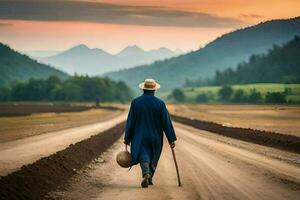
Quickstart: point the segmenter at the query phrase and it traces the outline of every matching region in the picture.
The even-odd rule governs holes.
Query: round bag
[[[117,154],[116,159],[117,163],[122,167],[124,168],[128,168],[131,167],[132,162],[131,158],[131,154],[126,150],[127,151],[122,151]]]

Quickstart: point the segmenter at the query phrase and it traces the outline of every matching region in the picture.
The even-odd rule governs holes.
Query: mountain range
[[[145,64],[149,64],[157,60],[161,60],[173,57],[183,53],[181,50],[172,51],[169,49],[164,47],[154,50],[146,51],[135,45],[133,46],[128,46],[118,53],[113,55],[101,49],[96,48],[92,49],[83,44],[81,44],[60,53],[56,55],[48,57],[36,57],[37,60],[46,64],[49,64],[57,68],[70,74],[74,74],[75,73],[79,74],[98,75],[102,74],[106,72],[113,71],[121,69],[133,67],[139,65]]]
[[[183,86],[184,83],[187,79],[192,80],[196,80],[202,78],[212,77],[216,72],[216,70],[222,70],[229,67],[236,68],[237,64],[244,61],[247,61],[252,54],[258,54],[267,52],[274,44],[281,45],[290,40],[296,35],[300,35],[300,17],[289,19],[284,19],[267,21],[259,24],[234,31],[223,35],[205,46],[205,47],[187,54],[161,61],[154,62],[153,64],[147,65],[142,65],[134,68],[108,73],[105,75],[117,80],[123,80],[133,88],[137,88],[138,83],[149,77],[154,78],[161,83],[163,89],[170,89]]]
[[[47,65],[41,64],[25,55],[19,53],[19,52],[15,51],[6,45],[0,43],[0,85],[7,84],[11,83],[15,81],[25,81],[31,78],[41,78],[45,79],[52,75],[54,75],[62,79],[67,78],[69,75],[61,71]]]

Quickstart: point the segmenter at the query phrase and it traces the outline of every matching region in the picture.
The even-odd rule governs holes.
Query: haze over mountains
[[[8,84],[15,81],[25,81],[31,78],[40,78],[45,79],[52,75],[54,75],[62,79],[68,77],[68,74],[46,65],[41,64],[25,55],[20,54],[4,44],[0,43],[0,86],[3,84]]]
[[[53,51],[49,50],[51,51],[45,50],[37,50],[35,51],[22,51],[20,52],[30,56],[31,57],[35,58],[36,57],[48,57],[56,55],[62,52],[60,51],[56,50],[58,51],[52,50]]]
[[[163,61],[159,61],[149,65],[144,65],[133,68],[105,74],[113,79],[122,80],[129,84],[132,88],[136,88],[137,84],[147,77],[151,77],[157,79],[161,84],[163,89],[169,89],[183,86],[185,79],[194,80],[213,76],[217,70],[222,70],[229,67],[235,68],[238,63],[245,61],[247,61],[252,54],[256,54],[263,53],[271,49],[274,44],[280,45],[292,39],[296,35],[300,35],[300,17],[282,20],[272,20],[253,26],[231,32],[220,37],[199,50],[183,55]]]
[[[78,73],[77,74],[99,75],[106,72],[113,71],[121,69],[133,67],[139,65],[145,64],[149,64],[157,60],[161,60],[173,57],[183,53],[181,50],[172,51],[169,49],[164,47],[154,50],[146,51],[135,45],[127,47],[118,53],[114,55],[107,52],[101,49],[96,48],[92,49],[85,45],[81,44],[58,54],[53,56],[47,57],[36,57],[36,59],[44,63],[49,64],[53,66],[70,74]]]

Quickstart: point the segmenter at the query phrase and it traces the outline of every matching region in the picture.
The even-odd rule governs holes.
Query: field
[[[291,94],[287,96],[287,100],[290,100],[294,102],[299,102],[300,104],[300,84],[266,84],[263,83],[259,84],[255,84],[235,85],[231,86],[234,90],[241,89],[245,91],[245,92],[249,92],[250,90],[255,88],[257,91],[261,92],[264,97],[267,92],[282,92],[287,88],[291,88]],[[192,102],[195,101],[196,96],[202,93],[210,93],[214,95],[217,95],[218,91],[220,90],[221,86],[206,86],[204,87],[190,87],[184,88],[182,89],[188,101]],[[159,93],[159,96],[164,99],[167,99],[168,95],[172,92],[170,91],[165,91],[167,92],[163,92]]]
[[[30,104],[28,103],[16,104],[10,103],[12,104],[1,104],[0,106],[1,110],[0,115],[0,143],[10,141],[40,134],[72,127],[77,126],[99,122],[113,117],[121,113],[121,111],[110,109],[104,108],[95,109],[89,106],[91,104],[71,105],[55,105],[47,103],[40,103]]]
[[[168,106],[170,113],[181,116],[220,123],[226,126],[230,126],[248,128],[271,131],[286,134],[294,135],[300,137],[300,106],[283,106],[261,105],[211,105],[189,104],[172,104]]]
[[[127,169],[122,169],[116,164],[115,156],[124,149],[123,139],[124,125],[126,114],[121,111],[106,108],[72,112],[61,112],[56,109],[56,113],[38,113],[22,116],[0,117],[0,127],[7,125],[6,131],[12,130],[11,134],[6,134],[6,139],[12,136],[16,137],[26,137],[31,134],[38,134],[43,133],[33,131],[47,130],[56,127],[69,125],[75,128],[57,132],[49,133],[36,137],[1,144],[0,159],[3,174],[7,174],[0,179],[0,198],[5,199],[44,199],[45,195],[51,199],[119,199],[123,197],[134,197],[141,199],[150,194],[158,199],[200,199],[225,199],[262,199],[266,196],[272,199],[298,199],[300,188],[299,172],[300,161],[299,154],[291,149],[285,151],[287,144],[295,144],[297,150],[299,142],[298,138],[290,143],[279,143],[276,147],[272,146],[268,137],[259,137],[260,143],[212,133],[217,133],[186,123],[174,123],[177,137],[176,148],[176,154],[184,187],[178,190],[172,154],[166,140],[159,165],[154,180],[154,185],[145,190],[139,189],[141,175],[139,167],[133,167],[129,173]],[[213,121],[229,126],[250,127],[256,129],[272,130],[281,133],[299,135],[300,106],[240,105],[207,105],[185,104],[168,104],[169,111],[174,114],[209,121]],[[102,128],[94,128],[94,124],[78,127],[82,123],[93,123],[105,119],[110,118],[102,123]],[[72,135],[81,137],[76,143],[70,139]],[[127,105],[111,105],[106,107],[117,106],[127,109]],[[285,134],[283,138],[292,138]],[[274,138],[273,143],[280,141]],[[268,136],[274,133],[264,133]],[[14,106],[15,111],[19,110]]]

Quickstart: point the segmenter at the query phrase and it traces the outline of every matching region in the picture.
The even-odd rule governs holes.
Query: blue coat
[[[176,136],[174,130],[168,111],[164,102],[158,98],[154,96],[154,92],[146,92],[142,95],[134,99],[131,104],[126,125],[124,142],[127,144],[131,143],[131,147],[132,163],[134,165],[139,163],[143,159],[148,159],[150,162],[150,167],[153,175],[156,168],[162,150],[163,142],[163,133],[164,131],[169,143],[176,141]]]

